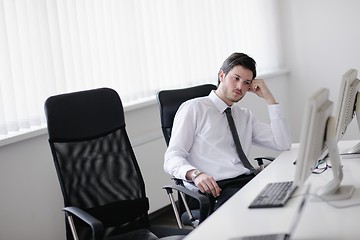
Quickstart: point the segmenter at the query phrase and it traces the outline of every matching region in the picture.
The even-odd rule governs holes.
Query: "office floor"
[[[171,209],[167,209],[166,211],[158,214],[158,216],[150,216],[151,225],[164,225],[168,226],[177,227],[177,225],[174,213],[173,212]]]
[[[165,226],[178,228],[178,227],[174,213],[171,207],[170,207],[163,209],[159,212],[155,214],[150,214],[149,218],[152,226]],[[192,227],[188,226],[184,226],[184,228],[187,228],[192,229]]]

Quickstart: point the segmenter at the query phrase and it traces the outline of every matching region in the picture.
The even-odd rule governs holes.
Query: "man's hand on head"
[[[249,89],[249,92],[252,92],[259,96],[259,97],[264,98],[267,103],[267,104],[271,105],[272,104],[277,104],[277,103],[274,97],[269,89],[265,83],[266,82],[262,79],[254,79]]]

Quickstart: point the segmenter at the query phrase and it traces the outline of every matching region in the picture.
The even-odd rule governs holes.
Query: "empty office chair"
[[[184,102],[191,99],[198,97],[208,96],[211,91],[217,89],[216,85],[210,84],[205,84],[201,85],[179,89],[163,90],[157,93],[157,99],[160,111],[160,116],[162,132],[165,139],[166,144],[168,145],[171,137],[171,133],[174,119],[176,113],[180,105]],[[182,216],[181,217],[182,223],[185,225],[189,225],[196,226],[204,220],[208,216],[203,216],[204,211],[200,208],[189,211],[189,206],[187,206],[187,200],[182,201],[185,198],[179,197],[178,200],[178,210]],[[262,171],[264,164],[263,160],[267,160],[271,161],[275,159],[272,157],[256,157],[255,159],[258,163],[260,171],[261,169]],[[173,178],[176,184],[185,188],[181,179]],[[210,202],[210,208],[207,212],[209,216],[213,211],[213,203]]]
[[[145,194],[145,185],[129,139],[126,131],[124,113],[122,103],[118,95],[114,90],[107,88],[96,89],[65,94],[49,97],[45,103],[45,109],[48,126],[49,142],[54,162],[64,199],[67,234],[68,239],[96,240],[135,239],[158,239],[172,235],[165,239],[181,239],[191,230],[174,228],[151,227],[148,219],[149,201]]]

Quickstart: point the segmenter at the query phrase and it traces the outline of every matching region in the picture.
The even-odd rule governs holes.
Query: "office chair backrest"
[[[170,140],[173,123],[175,115],[180,105],[184,102],[193,98],[207,96],[213,90],[217,89],[216,85],[210,84],[203,84],[205,85],[200,85],[192,87],[180,89],[166,90],[161,91],[157,94],[157,98],[160,109],[160,113],[161,125],[164,137],[167,145],[168,145]]]
[[[114,90],[106,88],[97,89],[54,96],[47,99],[45,103],[45,108],[48,124],[49,141],[64,199],[64,206],[74,206],[84,209],[102,221],[106,226],[127,225],[126,229],[135,229],[149,225],[147,213],[149,205],[145,192],[144,182],[126,131],[123,107],[120,98]]]
[[[169,145],[174,118],[178,109],[182,103],[186,101],[194,98],[208,96],[212,90],[218,89],[215,85],[211,84],[204,84],[191,87],[179,89],[165,90],[158,92],[157,97],[160,113],[161,126],[164,138],[167,145]],[[182,217],[182,221],[184,225],[188,225],[192,226],[197,225],[189,215],[186,213]],[[178,203],[179,211],[181,214],[185,212],[186,207],[184,205],[182,198],[178,195]],[[174,178],[175,183],[178,185],[183,186],[182,180]],[[198,222],[200,222],[206,218],[208,214],[206,216],[195,216],[195,219],[201,220]],[[194,212],[191,213],[197,215],[201,213],[198,211]]]

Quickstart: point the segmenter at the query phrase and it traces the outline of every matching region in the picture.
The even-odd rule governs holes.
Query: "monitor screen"
[[[326,149],[329,155],[333,177],[326,185],[321,187],[317,191],[317,193],[323,200],[324,198],[329,201],[350,198],[354,190],[354,186],[341,186],[343,175],[339,152],[338,151],[335,127],[336,117],[332,116],[333,104],[329,99],[329,89],[323,88],[315,92],[309,100],[308,102],[303,121],[300,143],[299,153],[296,165],[295,182],[297,185],[302,186],[312,172],[318,161]]]

